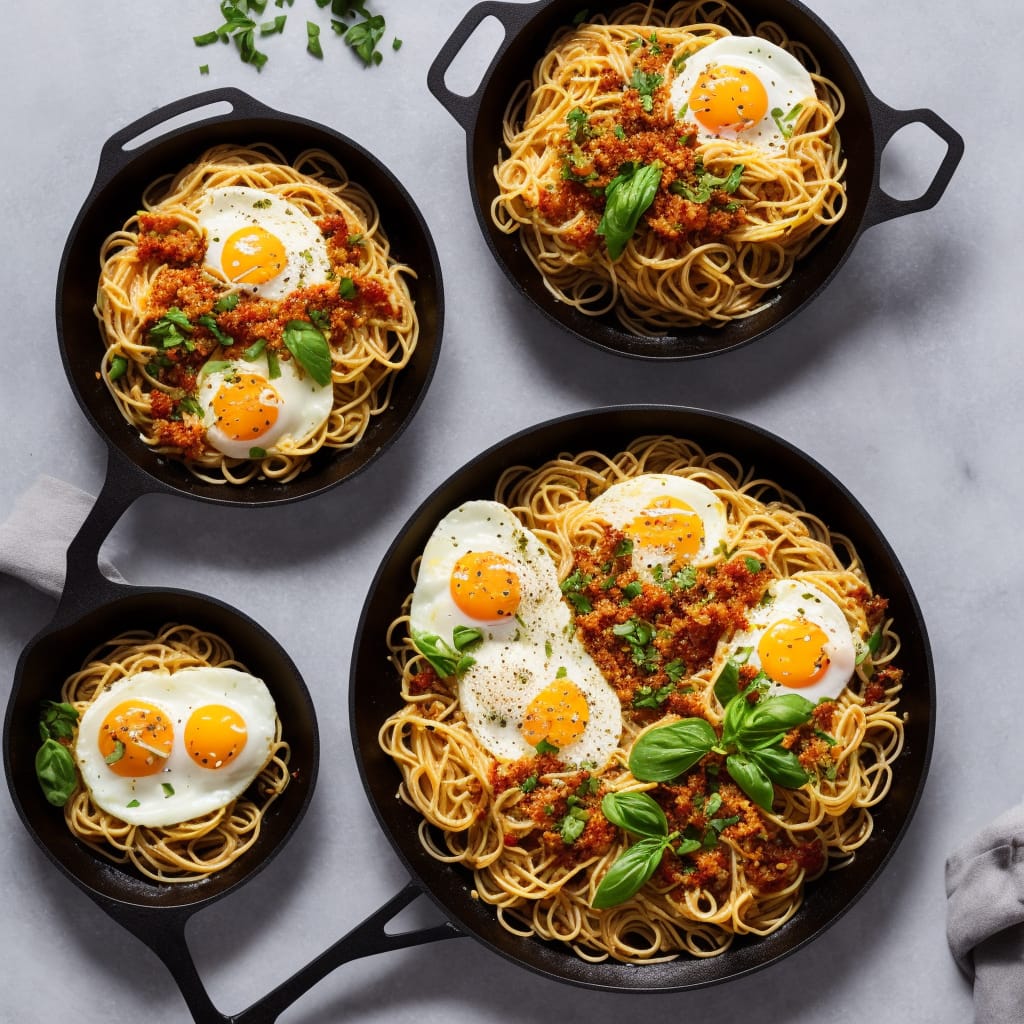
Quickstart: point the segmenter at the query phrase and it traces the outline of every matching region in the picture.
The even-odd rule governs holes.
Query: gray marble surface
[[[937,208],[870,229],[825,295],[772,339],[710,361],[662,366],[618,358],[566,338],[516,296],[490,256],[467,199],[463,131],[424,87],[427,67],[471,3],[376,3],[405,45],[365,71],[324,28],[322,64],[304,53],[304,18],[327,19],[309,0],[297,1],[262,73],[239,63],[228,48],[195,49],[190,38],[220,21],[214,0],[160,5],[94,0],[88,4],[7,4],[0,49],[2,71],[0,217],[5,287],[1,517],[43,471],[96,493],[104,477],[105,453],[65,384],[54,336],[54,288],[63,242],[94,177],[100,146],[111,133],[155,107],[209,87],[234,84],[270,105],[332,126],[372,149],[404,181],[433,231],[445,275],[448,316],[439,369],[418,415],[396,446],[353,483],[296,506],[247,512],[152,495],[137,502],[114,529],[104,549],[131,582],[196,589],[238,606],[275,634],[294,657],[316,701],[323,743],[320,783],[303,826],[285,851],[247,887],[194,918],[188,934],[200,971],[218,1007],[233,1012],[313,957],[404,885],[405,872],[378,828],[357,777],[345,709],[351,640],[366,587],[397,529],[432,487],[487,444],[556,414],[612,403],[650,401],[711,407],[749,420],[789,439],[834,472],[858,496],[887,536],[913,583],[933,640],[939,698],[933,768],[909,835],[870,892],[823,937],[777,965],[731,984],[679,995],[610,996],[535,977],[468,939],[375,956],[338,969],[282,1017],[293,1024],[350,1020],[391,1022],[642,1019],[731,1020],[757,1007],[759,1020],[954,1024],[971,1018],[971,991],[949,957],[944,934],[943,864],[949,851],[1023,795],[1013,643],[1020,630],[1019,558],[1010,540],[1024,491],[1018,460],[1022,440],[1019,192],[1014,183],[1024,152],[1011,115],[1024,33],[1019,7],[1004,0],[870,3],[865,0],[812,0],[811,6],[839,33],[874,93],[896,108],[930,107],[965,135],[967,156]],[[0,795],[1,1021],[107,1021],[143,1015],[152,1024],[183,1021],[186,1010],[162,964],[54,870],[22,828],[5,787]],[[5,699],[21,648],[52,616],[53,602],[18,581],[0,577],[0,695]],[[897,195],[915,195],[930,179],[941,149],[927,130],[910,128],[893,140],[883,162],[884,182]],[[468,93],[489,56],[485,37],[453,68],[454,84]],[[274,547],[228,555],[222,539],[250,532],[256,519]],[[405,920],[436,922],[432,907],[417,905]]]

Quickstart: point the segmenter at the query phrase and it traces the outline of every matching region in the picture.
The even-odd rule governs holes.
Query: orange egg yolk
[[[577,685],[567,679],[556,679],[529,702],[521,734],[528,746],[535,747],[545,740],[558,748],[565,747],[581,737],[589,719],[589,709],[584,695]]]
[[[786,687],[799,688],[808,686],[820,680],[828,669],[830,660],[825,648],[828,639],[826,633],[817,625],[804,618],[778,620],[765,630],[758,643],[758,653],[762,669],[776,682]]]
[[[474,621],[491,622],[513,617],[517,612],[521,599],[520,581],[514,567],[502,556],[493,552],[468,552],[456,561],[450,577],[450,590],[453,601],[460,610]]]
[[[768,108],[768,95],[760,79],[751,70],[725,65],[718,65],[704,69],[691,91],[689,99],[689,114],[711,133],[718,134],[724,131],[740,132],[754,125],[764,117]]]
[[[252,225],[237,230],[226,239],[222,250],[221,263],[223,274],[231,282],[247,284],[264,284],[282,272],[286,264],[286,253],[284,245],[279,238],[258,225]]]
[[[214,396],[211,403],[218,427],[228,438],[238,441],[254,441],[267,432],[277,420],[281,401],[279,394],[265,378],[253,373],[240,373],[223,384]]]
[[[218,769],[234,761],[247,742],[247,729],[245,721],[237,711],[224,705],[207,705],[198,708],[190,715],[185,728],[185,744],[187,752],[196,764],[207,769]]]
[[[644,548],[656,548],[671,552],[673,565],[692,561],[701,548],[704,533],[702,519],[689,505],[676,498],[666,496],[650,502],[641,514],[624,527],[624,532],[635,544]]]
[[[173,745],[173,725],[163,710],[147,701],[135,700],[119,704],[108,713],[101,726],[99,734],[99,749],[111,771],[120,776],[136,778],[155,774],[163,770]]]

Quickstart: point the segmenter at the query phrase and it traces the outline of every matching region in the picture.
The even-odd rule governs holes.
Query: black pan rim
[[[851,492],[820,463],[777,435],[736,417],[698,408],[664,405],[617,405],[566,414],[525,428],[492,445],[457,469],[418,506],[387,551],[371,584],[357,628],[350,671],[349,714],[357,766],[376,819],[402,863],[449,922],[508,961],[542,976],[585,988],[628,993],[666,993],[701,988],[734,980],[778,962],[822,936],[869,890],[890,861],[910,827],[927,779],[934,737],[935,678],[931,652],[921,611],[905,572],[880,530]],[[926,711],[914,754],[917,771],[902,818],[874,836],[860,858],[870,867],[851,896],[844,896],[812,930],[795,941],[787,940],[795,922],[762,939],[742,939],[725,955],[707,960],[680,959],[669,963],[637,966],[608,961],[594,965],[581,960],[560,944],[513,937],[497,926],[493,908],[468,896],[473,882],[470,873],[430,859],[411,839],[398,837],[385,809],[383,784],[374,786],[383,755],[367,757],[367,737],[371,729],[360,731],[361,689],[357,678],[375,598],[385,578],[395,571],[395,557],[410,536],[424,533],[423,516],[453,488],[458,492],[456,500],[465,500],[466,479],[491,464],[508,465],[507,453],[543,433],[545,437],[607,417],[622,417],[628,423],[635,421],[695,419],[716,430],[738,431],[796,460],[815,478],[829,482],[854,517],[873,537],[902,589],[900,597],[911,620],[902,622],[921,657],[914,674],[924,693],[917,696]],[[821,881],[808,883],[808,897],[794,922],[816,901]],[[398,772],[388,763],[394,774],[394,789],[398,789]],[[633,436],[652,432],[639,429]]]

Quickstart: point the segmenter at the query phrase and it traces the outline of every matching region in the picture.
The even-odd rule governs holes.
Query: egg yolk
[[[820,680],[829,667],[830,659],[825,650],[828,638],[825,632],[817,625],[805,619],[798,618],[777,621],[764,631],[758,643],[758,653],[762,669],[776,682],[786,687],[799,688],[808,686]]]
[[[689,113],[708,131],[716,134],[726,131],[740,132],[759,122],[766,114],[768,107],[767,92],[757,75],[748,69],[725,65],[717,65],[705,69],[698,78],[689,96]]]
[[[238,441],[256,440],[268,431],[277,421],[281,399],[278,393],[266,379],[256,374],[240,373],[223,384],[214,396],[211,403],[218,427],[227,438]]]
[[[450,592],[455,605],[471,619],[477,621],[496,621],[513,617],[518,609],[521,599],[520,579],[513,566],[501,555],[491,552],[468,552],[456,561],[450,577]]]
[[[185,746],[191,758],[198,766],[209,769],[218,769],[233,761],[244,747],[247,740],[247,728],[244,719],[233,709],[223,705],[206,705],[195,710],[188,719],[185,729]]]
[[[148,702],[136,700],[117,705],[105,717],[99,732],[99,750],[111,771],[120,776],[136,778],[155,774],[163,770],[173,744],[173,725],[162,709]]]
[[[221,263],[223,274],[231,282],[249,284],[265,283],[281,273],[286,264],[286,253],[284,245],[279,238],[258,225],[252,225],[237,230],[226,239],[222,250]]]
[[[686,503],[678,499],[666,496],[650,502],[642,513],[625,526],[624,532],[637,545],[644,548],[656,548],[671,552],[673,564],[685,563],[693,559],[699,551],[703,542],[703,523],[699,515]]]
[[[535,747],[545,740],[559,749],[581,738],[589,719],[589,709],[584,695],[577,685],[567,679],[557,679],[529,702],[521,734],[528,746]]]

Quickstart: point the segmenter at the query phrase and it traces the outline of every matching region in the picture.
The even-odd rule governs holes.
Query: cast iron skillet
[[[785,441],[757,427],[720,414],[679,407],[625,406],[583,412],[546,422],[508,438],[472,460],[434,491],[411,517],[383,559],[364,606],[353,650],[350,683],[350,718],[356,756],[366,790],[380,824],[416,882],[458,928],[511,961],[554,979],[592,988],[636,992],[683,990],[729,980],[777,961],[818,936],[852,906],[882,870],[908,828],[925,780],[933,739],[935,689],[930,650],[922,618],[910,584],[889,545],[854,496],[826,469]],[[411,588],[410,568],[441,516],[467,499],[492,498],[499,475],[511,465],[535,466],[562,453],[596,450],[611,456],[639,436],[665,434],[693,439],[707,451],[725,451],[797,495],[829,525],[854,541],[877,593],[886,595],[903,644],[899,660],[906,673],[901,708],[908,714],[905,748],[895,767],[892,791],[875,812],[875,832],[850,866],[809,884],[804,905],[778,932],[761,939],[738,939],[726,954],[706,960],[689,958],[645,966],[583,962],[564,946],[512,935],[500,926],[493,908],[472,897],[472,876],[463,869],[436,861],[424,852],[417,838],[419,814],[395,797],[401,775],[378,745],[378,728],[400,704],[398,677],[387,661],[386,631]]]
[[[181,493],[220,504],[273,505],[321,492],[351,478],[395,441],[415,413],[432,377],[440,349],[444,312],[440,263],[424,219],[404,187],[379,160],[355,142],[322,125],[269,108],[237,89],[225,88],[194,95],[155,110],[115,133],[103,146],[96,179],[69,234],[60,265],[56,298],[57,333],[64,367],[79,404],[112,451],[124,455],[148,476],[152,490]],[[323,449],[312,457],[309,468],[289,484],[257,480],[243,486],[209,484],[193,478],[179,461],[159,456],[138,440],[137,433],[124,419],[96,374],[103,349],[98,324],[93,314],[101,246],[107,234],[118,229],[137,209],[144,189],[156,179],[179,170],[215,143],[270,143],[290,159],[309,148],[321,148],[335,155],[350,176],[374,197],[395,258],[413,268],[417,276],[409,282],[420,320],[420,336],[412,359],[397,377],[389,407],[373,419],[360,444],[345,452]]]
[[[849,206],[843,218],[797,268],[762,312],[719,328],[695,327],[651,339],[628,332],[611,314],[597,318],[586,316],[554,298],[520,245],[519,234],[505,235],[491,222],[490,207],[497,190],[492,170],[502,143],[502,117],[516,85],[530,78],[535,62],[546,52],[553,34],[586,8],[590,16],[610,13],[623,6],[625,0],[539,0],[530,4],[484,0],[467,13],[438,54],[428,73],[428,87],[466,132],[470,192],[483,234],[494,256],[516,289],[553,321],[593,345],[622,355],[653,359],[681,359],[708,356],[744,345],[778,328],[820,293],[847,259],[861,233],[877,223],[932,207],[942,195],[963,153],[963,138],[930,109],[896,111],[872,95],[852,58],[833,31],[798,0],[735,0],[735,5],[754,27],[765,20],[779,23],[792,39],[806,43],[819,60],[823,73],[837,83],[848,104],[839,126],[848,165],[846,178]],[[929,188],[915,200],[898,200],[885,193],[878,184],[882,151],[898,130],[919,121],[943,138],[948,148]],[[474,31],[490,16],[499,20],[506,35],[477,89],[470,97],[457,94],[445,85],[445,74]],[[668,0],[654,0],[655,7],[668,6]]]
[[[221,1013],[212,1003],[197,971],[186,940],[186,926],[194,914],[232,892],[256,875],[279,853],[302,820],[315,787],[319,764],[319,735],[313,703],[298,670],[281,645],[256,622],[222,602],[190,591],[134,586],[113,582],[100,573],[96,557],[108,532],[135,498],[155,488],[137,467],[112,455],[103,491],[69,549],[66,585],[53,620],[27,645],[18,662],[3,727],[4,766],[12,800],[26,828],[55,866],[113,919],[146,944],[170,970],[193,1017],[200,1024],[264,1024],[271,1021],[332,969],[355,958],[455,934],[447,924],[410,935],[385,933],[384,926],[419,893],[412,885],[301,970],[234,1016]],[[41,701],[56,699],[61,682],[80,667],[97,645],[131,629],[155,630],[167,622],[184,622],[216,633],[229,642],[238,658],[266,683],[274,697],[291,752],[292,782],[266,812],[258,842],[231,866],[201,881],[162,886],[103,858],[75,840],[65,826],[61,810],[47,804],[35,776],[34,760],[39,744],[38,724]]]

